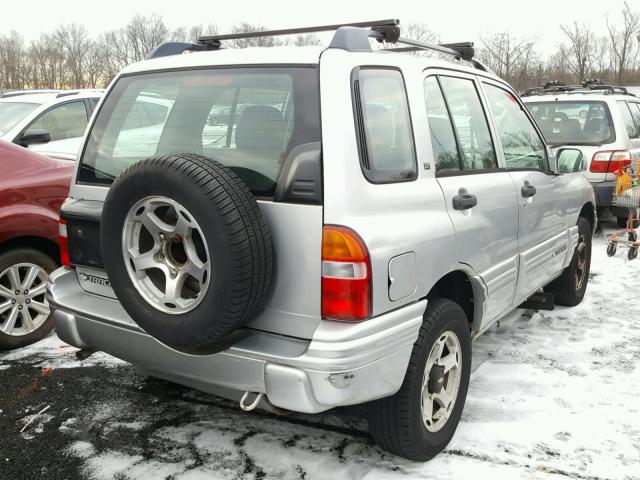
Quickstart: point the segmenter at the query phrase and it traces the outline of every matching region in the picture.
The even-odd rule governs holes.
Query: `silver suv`
[[[473,58],[471,44],[431,45],[400,37],[397,20],[338,27],[329,47],[219,48],[229,35],[202,38],[197,44],[166,44],[157,49],[150,59],[128,67],[114,80],[89,128],[68,201],[63,208],[60,229],[65,266],[53,273],[47,292],[59,336],[86,355],[99,349],[134,364],[141,372],[238,400],[245,411],[260,407],[314,413],[340,406],[366,403],[372,437],[385,449],[410,459],[427,460],[442,450],[453,436],[464,405],[470,377],[471,341],[499,319],[522,314],[522,308],[552,308],[554,302],[574,306],[582,300],[588,282],[592,233],[596,221],[593,190],[582,175],[561,175],[533,120],[513,90]],[[152,97],[170,108],[159,124],[128,132],[127,123],[139,104]],[[455,59],[448,62],[394,51],[400,42],[403,50],[432,49]],[[580,162],[578,150],[559,151],[560,164]]]
[[[627,225],[628,213],[627,208],[611,205],[618,171],[633,162],[634,166],[640,161],[640,98],[628,92],[626,88],[605,85],[597,81],[587,81],[580,85],[566,85],[560,82],[548,82],[544,87],[529,90],[523,95],[525,103],[532,113],[551,147],[568,146],[579,149],[583,153],[584,162],[577,164],[575,170],[583,173],[593,186],[598,210],[610,209],[613,215],[617,217],[619,226],[623,227]]]

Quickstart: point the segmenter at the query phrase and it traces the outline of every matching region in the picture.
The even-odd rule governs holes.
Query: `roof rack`
[[[4,92],[0,92],[0,98],[7,98],[19,96],[39,94],[52,94],[60,92],[60,90],[50,89],[36,89],[32,90],[16,90]]]
[[[450,55],[459,60],[464,60],[473,64],[476,68],[486,71],[490,71],[485,65],[474,59],[474,50],[472,42],[445,44],[433,44],[407,38],[400,36],[399,20],[395,19],[338,24],[275,30],[256,31],[206,36],[199,37],[197,43],[171,42],[160,45],[147,56],[148,59],[191,52],[217,50],[222,49],[222,41],[246,38],[266,37],[329,31],[336,31],[328,47],[352,51],[372,51],[369,39],[372,38],[381,43],[409,45],[407,47],[385,48],[386,51],[403,52],[425,50],[431,50]]]
[[[604,84],[600,79],[588,79],[577,85],[570,85],[558,80],[545,82],[542,87],[536,87],[525,90],[522,96],[562,94],[574,94],[600,92],[607,94],[619,94],[632,96],[636,96],[627,90],[627,88],[620,86],[615,86]]]

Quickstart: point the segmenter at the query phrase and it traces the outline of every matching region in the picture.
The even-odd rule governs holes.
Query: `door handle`
[[[460,188],[458,195],[454,196],[452,199],[453,208],[456,210],[467,210],[476,206],[478,202],[477,198],[474,194],[469,194],[465,188]]]
[[[523,185],[521,189],[521,193],[522,197],[526,198],[530,198],[536,194],[536,190],[535,186],[531,185],[528,180],[525,180]]]

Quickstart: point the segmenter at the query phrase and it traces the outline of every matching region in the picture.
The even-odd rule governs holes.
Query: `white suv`
[[[48,156],[74,161],[78,155],[82,138],[90,116],[102,94],[102,90],[74,90],[72,91],[47,91],[32,93],[28,91],[12,92],[0,97],[0,139],[17,144]]]
[[[540,127],[548,143],[553,147],[570,146],[581,150],[585,161],[578,170],[583,171],[594,188],[598,210],[609,208],[618,219],[618,223],[622,228],[626,224],[628,213],[624,207],[611,206],[612,193],[616,182],[616,173],[620,168],[640,160],[640,99],[623,88],[603,85],[598,82],[586,82],[581,85],[573,86],[554,82],[546,84],[543,88],[529,90],[523,95],[524,100]]]

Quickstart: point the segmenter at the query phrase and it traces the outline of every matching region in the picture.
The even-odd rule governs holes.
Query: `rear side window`
[[[500,138],[507,168],[529,168],[541,170],[547,170],[547,158],[545,146],[530,119],[522,109],[516,98],[510,92],[498,87],[484,83],[484,88],[489,106],[493,116]]]
[[[425,97],[432,148],[437,172],[446,171],[457,171],[461,170],[462,166],[461,160],[455,135],[445,100],[436,77],[432,76],[427,78],[424,83]]]
[[[317,69],[309,67],[263,67],[257,68],[224,68],[139,74],[120,78],[109,94],[92,128],[80,168],[79,182],[109,185],[117,175],[131,164],[150,156],[177,153],[195,153],[204,155],[226,165],[245,181],[254,194],[264,197],[273,197],[283,167],[293,149],[301,145],[320,142],[320,119]]]
[[[617,103],[620,112],[622,116],[624,125],[629,138],[640,138],[640,125],[635,123],[630,109],[632,106],[627,104],[627,102],[623,101],[618,101]]]
[[[355,110],[359,149],[362,168],[366,178],[373,183],[386,183],[406,181],[417,178],[417,168],[409,110],[403,78],[399,70],[367,68],[358,70],[353,85]]]
[[[498,168],[496,155],[486,116],[473,81],[461,78],[443,76],[439,78],[455,131],[462,157],[462,171],[494,169]]]

